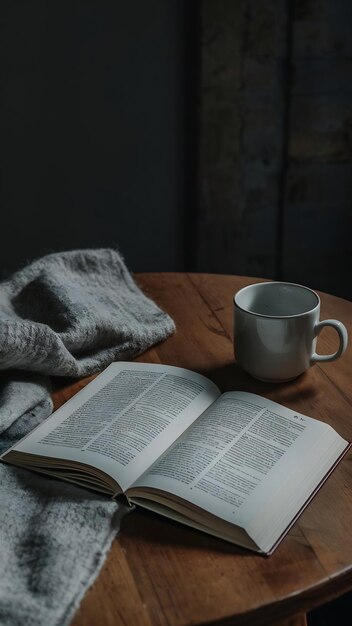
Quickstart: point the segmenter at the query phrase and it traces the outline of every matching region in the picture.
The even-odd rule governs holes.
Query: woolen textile
[[[114,360],[130,360],[173,333],[176,327],[170,317],[142,292],[133,279],[118,251],[109,249],[72,251],[48,255],[24,268],[0,284],[0,413],[0,452],[4,452],[44,420],[52,412],[51,385],[54,377],[80,377],[99,372]],[[67,483],[0,463],[0,624],[4,626],[66,626],[71,620],[86,590],[96,577],[127,508],[108,498]]]

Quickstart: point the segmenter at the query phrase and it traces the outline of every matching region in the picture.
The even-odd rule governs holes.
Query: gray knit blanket
[[[174,324],[170,317],[145,296],[135,283],[118,252],[110,249],[73,251],[49,255],[33,263],[0,284],[0,452],[4,451],[36,426],[52,412],[51,377],[63,376],[79,377],[100,371],[114,360],[130,360],[174,332]],[[0,625],[5,626],[63,626],[70,622],[86,590],[96,577],[118,529],[122,515],[126,512],[123,506],[107,498],[69,484],[0,463]]]

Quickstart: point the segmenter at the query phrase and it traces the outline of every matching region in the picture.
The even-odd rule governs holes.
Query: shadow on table
[[[142,509],[137,507],[132,513],[124,518],[121,526],[123,541],[131,539],[134,544],[140,542],[154,544],[159,548],[163,549],[168,546],[173,548],[178,547],[181,549],[189,548],[195,551],[203,550],[232,555],[240,555],[244,557],[253,557],[255,553],[235,545],[179,523],[156,513]]]
[[[219,388],[221,392],[236,391],[244,391],[265,396],[275,395],[280,396],[280,400],[289,402],[294,400],[299,397],[301,399],[312,399],[318,395],[319,391],[318,387],[315,383],[312,371],[303,374],[295,380],[281,383],[269,383],[257,380],[252,377],[243,370],[236,362],[232,362],[218,368],[200,370],[199,372],[213,381]]]

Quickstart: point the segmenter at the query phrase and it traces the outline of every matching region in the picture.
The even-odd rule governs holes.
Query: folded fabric
[[[141,292],[116,249],[73,251],[49,255],[33,263],[0,284],[0,371],[0,442],[0,451],[4,451],[48,416],[52,409],[50,394],[50,376],[80,377],[100,371],[114,360],[129,360],[174,333],[175,327],[170,317]],[[79,488],[12,467],[0,465],[0,623],[9,626],[31,624],[51,626],[68,624],[81,598],[98,573],[110,544],[118,529],[121,516],[126,509],[110,500]]]
[[[164,339],[174,331],[174,325],[170,317],[163,312],[137,287],[120,256],[116,251],[108,249],[98,250],[89,250],[52,254],[37,261],[17,273],[10,280],[0,284],[0,369],[14,368],[58,376],[83,376],[97,371],[115,359],[129,359],[141,353],[155,343]]]

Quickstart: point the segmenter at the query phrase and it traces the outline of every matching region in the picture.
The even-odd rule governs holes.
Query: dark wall
[[[2,98],[0,112],[1,188],[0,272],[4,274],[24,263],[47,252],[80,247],[119,246],[132,270],[141,271],[184,269],[185,261],[185,234],[184,219],[191,196],[188,161],[192,152],[189,128],[192,118],[192,38],[190,34],[194,6],[186,0],[100,0],[52,1],[3,0],[1,4],[1,50]]]
[[[200,170],[201,190],[198,218],[198,268],[202,270],[259,276],[296,282],[352,299],[352,241],[352,2],[347,0],[202,0],[202,65]]]
[[[1,166],[0,197],[0,276],[47,252],[80,247],[119,246],[133,271],[192,270],[241,274],[288,280],[352,298],[352,247],[349,242],[352,229],[352,76],[351,45],[352,5],[350,0],[140,0],[74,0],[67,2],[36,0],[3,0],[0,6],[0,60],[2,97],[0,105],[0,144]],[[198,156],[198,203],[196,199],[196,142]]]

